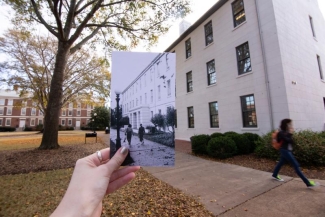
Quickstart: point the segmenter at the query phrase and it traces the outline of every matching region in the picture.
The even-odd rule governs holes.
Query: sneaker
[[[317,182],[313,181],[309,181],[309,185],[306,186],[309,188],[314,188],[319,186],[320,184]]]
[[[283,182],[284,182],[284,179],[280,178],[279,174],[278,176],[274,177],[276,176],[272,176],[272,178],[278,181]]]

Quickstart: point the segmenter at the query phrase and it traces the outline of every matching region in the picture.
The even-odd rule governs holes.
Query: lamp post
[[[115,92],[116,96],[116,100],[117,106],[116,105],[117,112],[116,116],[117,122],[117,131],[116,146],[116,152],[121,146],[120,130],[120,122],[119,124],[120,118],[120,108],[119,103],[120,99],[119,97],[121,92],[117,90]]]

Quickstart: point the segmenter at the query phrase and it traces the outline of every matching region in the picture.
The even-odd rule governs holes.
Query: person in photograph
[[[282,144],[281,145],[280,152],[281,153],[280,160],[276,166],[272,175],[272,176],[275,180],[283,182],[284,181],[278,174],[281,168],[285,162],[288,162],[292,164],[294,168],[297,175],[301,178],[308,188],[316,187],[320,184],[318,183],[307,179],[300,169],[299,163],[297,161],[292,153],[293,148],[295,144],[295,142],[292,137],[294,132],[294,130],[291,119],[283,119],[281,122],[280,126],[280,130],[278,134],[277,135],[277,142]]]
[[[130,124],[128,124],[128,126],[125,132],[126,138],[128,142],[129,146],[131,146],[131,140],[133,133],[132,125]]]
[[[140,126],[138,130],[139,140],[140,138],[140,142],[143,146],[144,143],[143,138],[145,131],[144,127],[143,127],[141,123]]]

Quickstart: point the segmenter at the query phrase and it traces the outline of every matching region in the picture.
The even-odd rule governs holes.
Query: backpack
[[[281,148],[283,141],[278,142],[277,139],[277,138],[279,131],[277,130],[273,132],[272,135],[272,144],[273,148],[276,148],[274,149],[279,150]]]

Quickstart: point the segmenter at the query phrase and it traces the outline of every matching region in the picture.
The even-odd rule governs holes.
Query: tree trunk
[[[58,143],[58,138],[59,120],[61,105],[62,96],[63,94],[62,89],[64,73],[67,62],[67,56],[69,52],[70,46],[67,42],[59,42],[57,55],[56,56],[56,61],[50,88],[49,99],[46,111],[44,122],[44,130],[41,144],[38,149],[56,149],[60,147]]]

